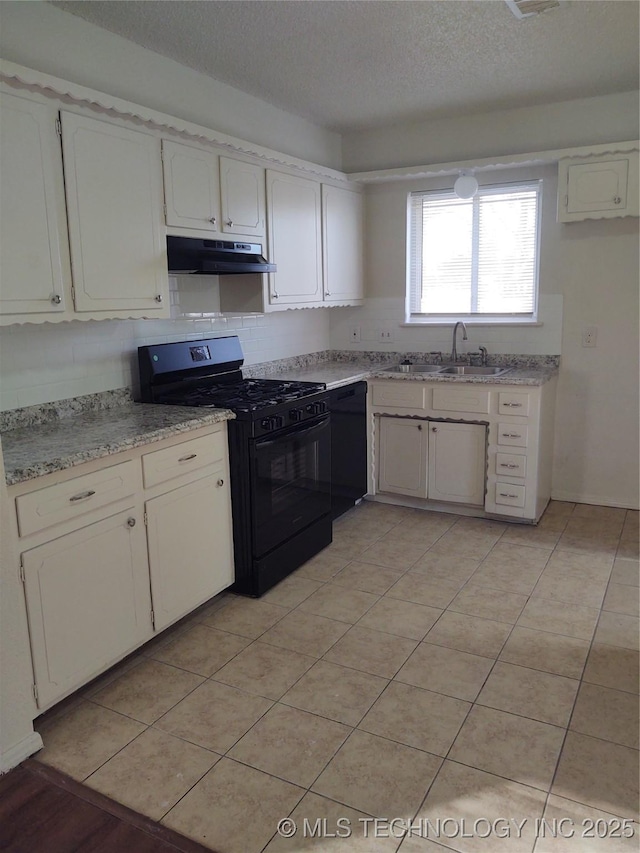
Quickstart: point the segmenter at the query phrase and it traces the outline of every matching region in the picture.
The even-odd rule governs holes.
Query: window
[[[452,191],[418,192],[410,194],[408,322],[433,322],[466,319],[488,322],[535,321],[537,313],[539,234],[541,180],[527,183],[481,187],[472,199],[460,199]]]

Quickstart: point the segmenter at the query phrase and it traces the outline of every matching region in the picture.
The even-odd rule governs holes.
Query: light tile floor
[[[38,759],[221,853],[249,853],[315,850],[330,853],[426,853],[500,851],[547,853],[638,850],[638,834],[628,839],[624,819],[638,821],[638,512],[552,502],[537,528],[426,512],[369,502],[353,509],[336,524],[333,544],[258,601],[223,594],[43,718],[37,726],[46,744]],[[277,821],[291,815],[299,830],[290,840],[276,834]],[[373,823],[371,818],[411,820],[414,833],[401,839],[402,824]],[[546,818],[544,838],[534,821]]]

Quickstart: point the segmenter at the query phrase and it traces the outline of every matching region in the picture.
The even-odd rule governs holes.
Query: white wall
[[[412,165],[422,165],[570,147],[637,139],[639,118],[638,91],[576,100],[552,104],[399,125],[368,131],[348,133],[343,136],[343,170],[351,172],[391,168]]]
[[[460,351],[476,350],[481,343],[493,353],[563,354],[557,396],[553,496],[559,499],[638,507],[638,334],[638,218],[560,224],[556,223],[557,168],[551,167],[536,169],[495,172],[498,181],[541,176],[543,180],[543,203],[540,278],[540,302],[542,327],[469,327],[469,342],[459,346]],[[366,197],[367,223],[367,278],[369,298],[363,309],[347,309],[331,316],[331,348],[362,350],[451,351],[451,327],[401,328],[405,293],[407,194],[410,190],[451,186],[451,177],[430,181],[402,181],[370,185]],[[592,349],[582,348],[582,330],[589,325],[598,325],[598,346]],[[383,346],[378,341],[378,329],[391,328],[394,342]],[[362,343],[349,344],[349,327],[359,324]],[[489,173],[482,173],[481,182],[491,182]]]
[[[6,0],[0,3],[0,54],[3,58],[62,78],[279,151],[337,169],[341,167],[341,141],[339,135],[321,128],[304,119],[281,110],[263,101],[144,48],[44,2],[17,2]]]
[[[137,382],[137,347],[145,344],[236,334],[240,337],[246,365],[325,350],[329,345],[329,309],[316,309],[239,317],[229,316],[214,320],[135,320],[73,321],[68,323],[3,327],[0,336],[0,411],[133,385]]]

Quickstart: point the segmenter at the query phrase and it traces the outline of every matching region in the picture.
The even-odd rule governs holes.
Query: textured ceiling
[[[327,128],[341,132],[479,111],[530,105],[632,90],[638,88],[638,3],[634,0],[568,0],[559,8],[519,22],[501,0],[221,0],[64,0],[53,4],[143,46]]]

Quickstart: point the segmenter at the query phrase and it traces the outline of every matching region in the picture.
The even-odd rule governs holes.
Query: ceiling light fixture
[[[470,199],[475,195],[479,187],[477,179],[470,173],[462,171],[456,180],[453,188],[456,195],[461,199]]]
[[[505,2],[515,17],[520,20],[534,16],[548,10],[559,7],[564,0],[505,0]]]

